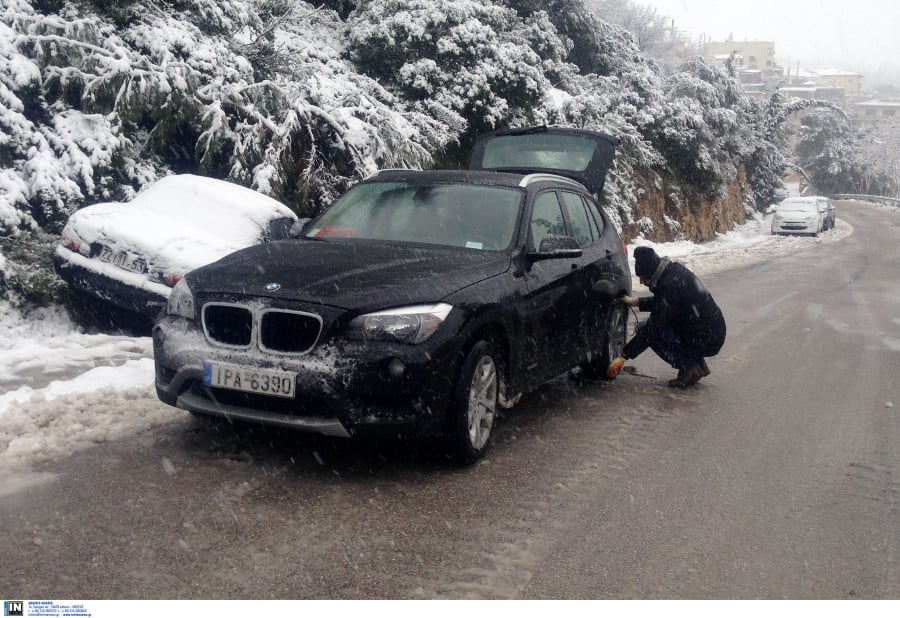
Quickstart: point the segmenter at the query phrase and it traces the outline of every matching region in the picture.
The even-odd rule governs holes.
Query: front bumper
[[[771,230],[773,234],[814,234],[818,233],[818,222],[809,223],[805,221],[787,220],[779,222],[773,221]]]
[[[149,282],[142,282],[140,286],[131,286],[90,268],[89,259],[61,247],[56,250],[53,256],[54,269],[60,277],[75,289],[126,310],[142,314],[152,319],[157,317],[166,305],[168,288],[160,284],[153,284]]]
[[[372,433],[392,435],[437,435],[442,432],[447,408],[460,362],[460,347],[455,338],[415,345],[338,341],[317,346],[311,353],[300,355],[275,354],[254,349],[237,351],[209,342],[201,330],[190,321],[166,316],[158,321],[153,332],[157,395],[164,403],[198,414],[216,416],[344,437]],[[222,363],[255,369],[296,373],[295,398],[289,399],[203,385],[204,362]]]

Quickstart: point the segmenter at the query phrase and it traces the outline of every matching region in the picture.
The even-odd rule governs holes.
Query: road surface
[[[838,219],[854,228],[846,239],[745,268],[703,277],[727,315],[729,335],[722,353],[709,362],[713,374],[686,392],[664,386],[674,372],[648,352],[630,364],[648,377],[626,374],[610,385],[578,385],[561,378],[532,393],[502,418],[488,459],[470,468],[458,469],[435,457],[432,446],[332,440],[269,430],[236,431],[227,425],[206,424],[174,409],[172,423],[45,464],[0,498],[0,527],[4,557],[0,587],[7,598],[44,599],[272,599],[407,599],[430,598],[523,599],[738,599],[899,598],[900,586],[900,213],[888,209],[839,203]]]

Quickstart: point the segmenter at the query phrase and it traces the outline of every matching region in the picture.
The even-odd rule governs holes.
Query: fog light
[[[404,363],[398,359],[393,359],[388,363],[387,368],[387,373],[390,378],[394,380],[399,380],[404,376],[406,368]]]

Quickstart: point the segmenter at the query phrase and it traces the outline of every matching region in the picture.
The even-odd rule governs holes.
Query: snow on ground
[[[162,404],[155,396],[151,339],[80,333],[62,311],[42,309],[24,317],[4,302],[0,301],[0,476],[13,471],[25,473],[36,465],[97,444],[118,439],[166,423],[181,421],[187,417],[184,412]],[[769,217],[760,217],[710,242],[700,244],[684,241],[660,244],[639,241],[629,247],[630,256],[637,245],[652,245],[659,254],[683,262],[700,276],[751,264],[810,248],[817,244],[839,241],[852,233],[852,226],[839,218],[836,228],[817,237],[771,237]],[[635,279],[633,288],[638,295],[647,293]],[[11,489],[0,480],[0,496]]]

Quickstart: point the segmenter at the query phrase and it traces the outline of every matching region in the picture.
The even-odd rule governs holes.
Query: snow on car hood
[[[156,267],[177,272],[184,272],[215,260],[236,250],[258,242],[262,231],[270,220],[276,217],[297,218],[288,208],[279,202],[253,190],[220,180],[189,175],[177,175],[161,179],[127,203],[110,202],[85,207],[71,215],[68,227],[87,243],[101,242],[114,250],[142,256]]]
[[[511,258],[505,253],[421,246],[405,246],[372,241],[288,240],[249,247],[190,273],[186,279],[194,293],[235,294],[289,299],[363,311],[412,304],[436,302],[463,288],[506,271],[510,268]],[[270,283],[281,287],[273,292],[266,289]]]

